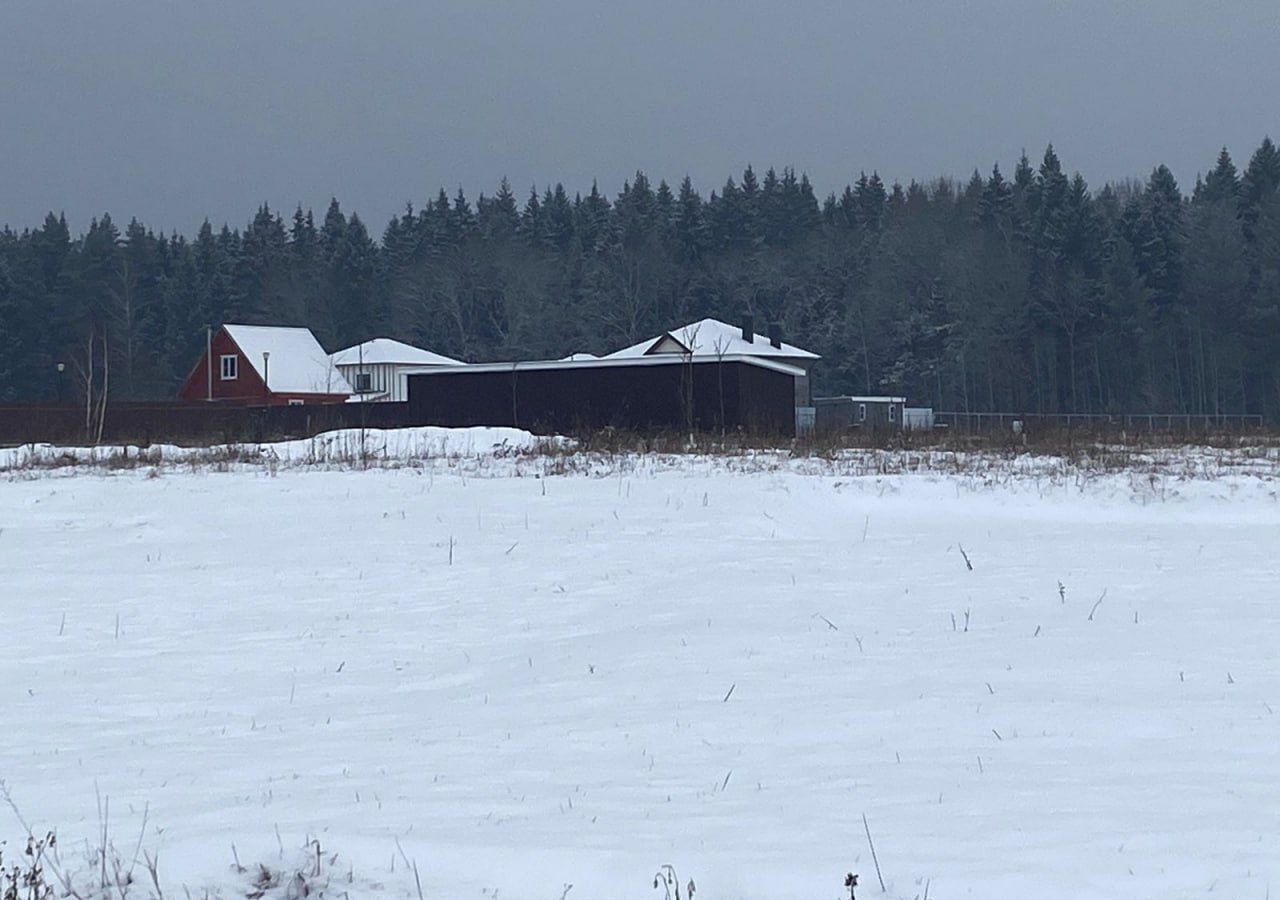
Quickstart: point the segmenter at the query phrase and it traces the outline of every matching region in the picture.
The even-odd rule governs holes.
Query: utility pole
[[[210,324],[206,324],[206,363],[207,385],[207,401],[212,401],[212,388],[213,384],[212,365],[212,329]]]

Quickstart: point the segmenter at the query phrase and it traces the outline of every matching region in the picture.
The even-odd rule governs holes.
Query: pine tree
[[[1204,179],[1195,197],[1196,201],[1209,203],[1225,201],[1237,201],[1240,191],[1240,182],[1237,171],[1226,147],[1222,147],[1216,166]]]
[[[765,241],[763,200],[761,188],[752,166],[748,165],[744,171],[739,189],[741,198],[740,214],[742,218],[741,229],[748,244],[756,247]]]
[[[809,236],[821,224],[821,215],[813,187],[807,175],[803,172],[794,193],[789,193],[790,220],[796,236]],[[784,177],[784,187],[787,183],[787,175],[794,181],[795,175],[794,169],[789,169]]]
[[[611,207],[609,201],[599,190],[597,183],[593,181],[591,191],[576,211],[575,231],[585,253],[598,253],[612,242],[612,230]]]
[[[861,227],[861,217],[856,196],[852,186],[846,185],[838,200],[834,201],[834,207],[836,211],[836,224],[842,228],[850,230]],[[860,183],[865,183],[866,177],[864,172],[860,177]]]
[[[480,230],[491,240],[501,241],[511,239],[517,232],[521,221],[514,194],[506,177],[502,177],[498,191],[491,202],[486,205],[479,217]]]
[[[1256,205],[1268,196],[1280,189],[1280,152],[1268,136],[1263,141],[1252,157],[1245,173],[1243,182],[1244,194],[1244,202],[1248,205]]]
[[[853,191],[857,223],[859,227],[873,233],[881,230],[884,222],[886,199],[883,183],[875,171],[868,179],[865,173],[861,175]]]
[[[281,219],[263,203],[242,235],[237,270],[237,291],[240,301],[238,315],[254,323],[269,324],[273,323],[300,324],[305,313],[300,304],[293,303],[289,291],[292,276],[288,248],[287,232]]]
[[[1153,302],[1160,311],[1167,313],[1175,308],[1180,298],[1183,248],[1185,243],[1185,228],[1182,197],[1171,171],[1162,165],[1153,170],[1138,209],[1139,219],[1131,233],[1131,241],[1136,249],[1138,267],[1151,294]]]
[[[696,260],[710,248],[710,233],[702,200],[693,187],[691,179],[686,175],[680,186],[674,217],[674,234],[680,251],[685,259]]]
[[[544,237],[549,246],[563,253],[568,250],[575,238],[574,215],[572,205],[562,184],[556,183],[554,190],[548,191],[543,203],[546,226]]]
[[[982,193],[977,205],[976,219],[984,228],[1000,232],[1007,240],[1010,236],[1008,230],[1013,214],[1013,190],[1000,173],[999,164],[995,164],[990,177],[983,186]]]
[[[546,224],[541,203],[539,199],[536,186],[531,189],[520,219],[520,233],[528,244],[535,246],[542,244],[545,238]]]

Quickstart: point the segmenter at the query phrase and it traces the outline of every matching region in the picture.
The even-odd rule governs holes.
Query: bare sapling
[[[878,879],[883,892],[887,892],[883,879],[876,852],[869,828],[867,816],[864,812],[862,815],[864,826],[872,856]]]
[[[1107,595],[1107,589],[1105,587],[1103,592],[1095,602],[1088,616],[1088,621],[1093,621],[1095,613]]]

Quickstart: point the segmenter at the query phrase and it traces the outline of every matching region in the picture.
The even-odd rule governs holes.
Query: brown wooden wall
[[[561,368],[470,372],[464,369],[408,375],[410,414],[419,421],[452,426],[485,425],[522,427],[537,432],[569,432],[610,427],[628,430],[742,430],[759,434],[793,435],[795,426],[794,376],[739,362],[718,362],[697,364],[568,366]]]
[[[102,442],[147,445],[155,443],[200,444],[307,437],[328,429],[361,427],[390,428],[423,425],[459,426],[481,425],[522,427],[538,433],[570,433],[613,426],[625,430],[740,430],[754,434],[794,434],[794,388],[792,376],[741,363],[719,362],[691,365],[588,367],[553,370],[409,376],[410,401],[294,406],[249,406],[226,402],[176,403],[112,403],[107,406]],[[88,440],[83,406],[26,405],[0,407],[0,446],[32,442],[83,446]]]
[[[103,443],[149,445],[155,443],[198,445],[242,441],[261,441],[307,437],[329,429],[362,427],[391,428],[414,425],[406,403],[358,403],[321,405],[252,407],[225,403],[149,403],[145,404],[109,404],[104,422]],[[88,440],[83,407],[51,406],[0,406],[0,447],[36,442],[83,446]]]

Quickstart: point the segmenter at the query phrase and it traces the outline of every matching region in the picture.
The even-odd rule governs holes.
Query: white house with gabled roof
[[[380,337],[335,352],[331,358],[334,366],[354,388],[353,401],[402,401],[407,399],[405,375],[409,372],[438,367],[463,366],[464,362],[390,338]]]

